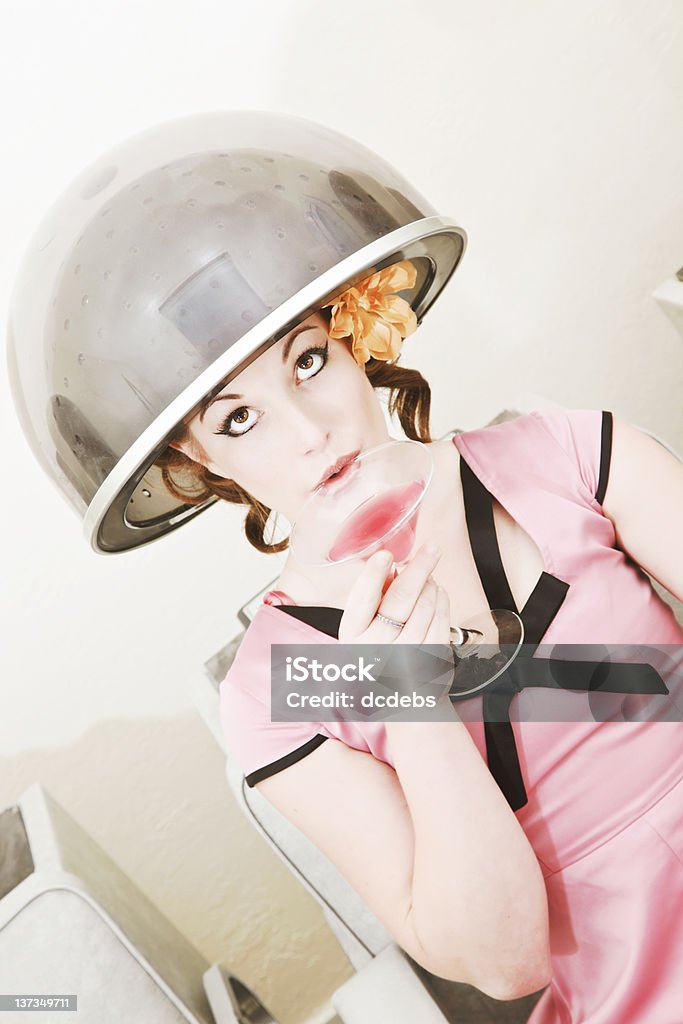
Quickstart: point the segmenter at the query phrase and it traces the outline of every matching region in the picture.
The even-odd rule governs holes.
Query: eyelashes
[[[251,422],[247,419],[238,419],[239,414],[252,412],[248,406],[241,406],[227,415],[215,433],[232,437],[238,437],[249,432],[258,420]],[[296,367],[309,356],[320,356],[320,364],[315,371],[303,379],[302,383],[318,375],[327,364],[329,352],[329,341],[323,346],[313,346],[305,350],[296,360]],[[233,430],[233,424],[240,426],[245,426],[246,429],[238,430]]]

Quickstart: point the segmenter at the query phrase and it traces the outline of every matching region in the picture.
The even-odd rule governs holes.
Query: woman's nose
[[[316,409],[304,408],[296,402],[292,402],[286,411],[287,423],[286,432],[294,440],[295,450],[305,454],[327,450],[330,434],[328,420],[323,409]]]

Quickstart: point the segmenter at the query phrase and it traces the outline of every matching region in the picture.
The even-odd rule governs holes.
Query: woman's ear
[[[169,442],[169,446],[181,452],[193,461],[204,465],[205,455],[196,442],[191,438],[181,441],[174,440]]]
[[[191,458],[192,458],[191,450],[189,444],[184,442],[174,441],[169,441],[169,447],[181,452]]]

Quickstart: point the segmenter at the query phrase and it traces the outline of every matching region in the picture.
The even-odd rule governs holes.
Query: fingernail
[[[385,549],[383,549],[373,554],[373,559],[375,559],[378,566],[380,567],[384,566],[388,568],[393,560],[393,556],[391,552]]]
[[[440,546],[433,542],[429,542],[425,544],[424,549],[425,554],[430,556],[434,556],[438,554],[441,554],[441,550]]]

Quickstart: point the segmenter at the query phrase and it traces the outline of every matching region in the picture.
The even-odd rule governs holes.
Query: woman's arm
[[[300,761],[259,784],[265,796],[329,857],[409,955],[436,975],[472,984],[497,999],[510,999],[539,990],[548,982],[550,971],[546,891],[540,867],[524,832],[451,703],[444,700],[445,721],[385,722],[387,738],[394,767],[330,738]],[[448,596],[430,577],[439,552],[423,546],[385,591],[383,585],[391,559],[378,554],[369,559],[351,592],[338,633],[343,643],[448,643],[450,614]],[[404,624],[397,639],[395,626],[380,623],[375,616],[378,605],[389,618]]]
[[[391,756],[407,803],[414,834],[411,885],[411,922],[417,935],[427,935],[441,975],[447,969],[449,952],[464,951],[476,986],[497,999],[514,999],[536,991],[548,984],[551,972],[549,946],[547,894],[538,861],[523,830],[463,724],[453,708],[453,721],[386,723]]]
[[[487,769],[466,728],[454,713],[454,721],[386,724],[395,768],[331,738],[298,762],[257,784],[257,788],[335,864],[400,946],[431,973],[450,980],[469,983],[496,999],[514,999],[544,988],[550,977],[546,892],[540,868],[524,832]]]
[[[683,464],[662,445],[646,434],[614,416],[613,421],[612,451],[607,487],[602,506],[605,513],[614,525],[619,546],[647,572],[676,597],[683,602]]]

